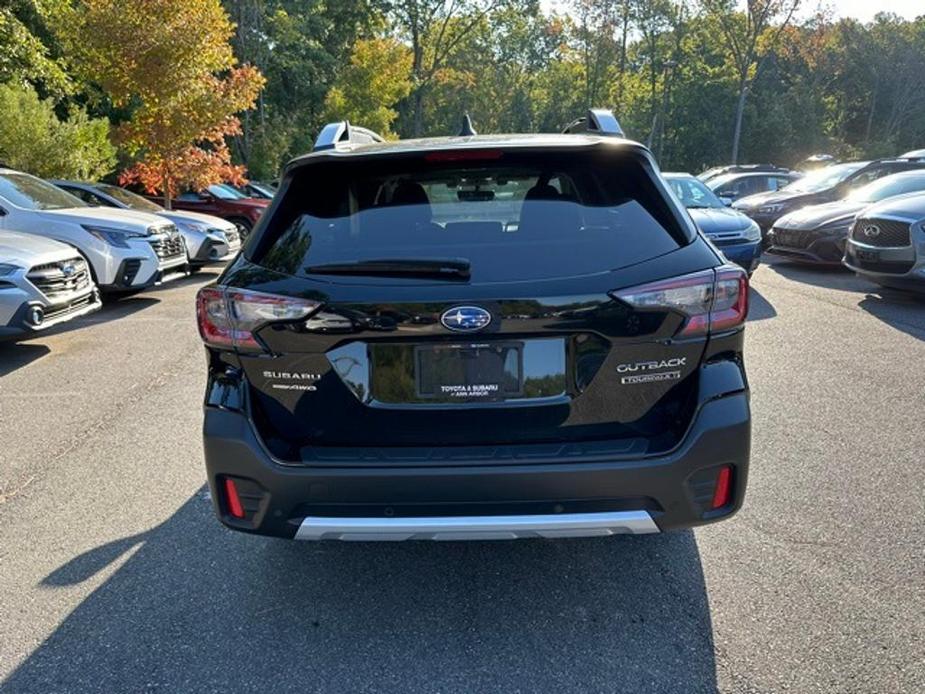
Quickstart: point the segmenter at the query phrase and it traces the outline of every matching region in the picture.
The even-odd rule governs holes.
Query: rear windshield
[[[495,151],[475,154],[439,153],[410,157],[320,162],[297,169],[251,260],[286,274],[309,275],[308,267],[385,260],[450,260],[468,262],[472,282],[496,282],[554,278],[610,271],[675,250],[689,240],[668,202],[639,161],[625,154],[589,153],[515,153]]]

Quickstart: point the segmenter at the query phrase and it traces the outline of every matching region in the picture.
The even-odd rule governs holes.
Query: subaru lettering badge
[[[873,224],[869,224],[864,226],[862,230],[866,237],[876,237],[880,235],[881,229],[877,225]]]
[[[481,308],[472,306],[461,306],[450,309],[441,315],[441,323],[447,328],[454,331],[467,332],[475,331],[486,327],[491,321],[491,314],[487,311]]]

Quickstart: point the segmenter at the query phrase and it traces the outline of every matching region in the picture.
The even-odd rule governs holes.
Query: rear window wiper
[[[306,266],[303,270],[309,274],[387,276],[399,276],[444,279],[449,280],[465,280],[470,278],[470,262],[462,258],[452,258],[448,259],[378,259],[362,260]]]

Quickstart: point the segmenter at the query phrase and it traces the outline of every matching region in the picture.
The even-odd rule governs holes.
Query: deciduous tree
[[[135,0],[129,3],[119,0],[75,0],[60,6],[53,15],[54,24],[74,68],[86,81],[97,85],[117,106],[128,109],[131,117],[117,128],[118,139],[128,153],[139,161],[124,177],[139,180],[149,191],[162,190],[166,206],[179,188],[241,177],[244,169],[232,166],[224,138],[239,132],[238,112],[252,107],[265,79],[254,67],[237,65],[229,42],[234,28],[218,0]]]
[[[411,100],[412,120],[411,134],[418,136],[423,135],[424,121],[425,96],[453,53],[470,34],[475,31],[483,19],[500,9],[526,2],[526,0],[393,0],[390,15],[401,36],[409,42],[412,52],[412,66],[411,70],[412,86]]]
[[[394,137],[391,127],[398,114],[394,107],[400,100],[408,96],[411,90],[410,72],[412,61],[411,51],[407,46],[391,38],[362,39],[356,43],[350,60],[329,92],[325,104],[326,120],[348,120],[372,129],[385,137]]]
[[[738,163],[743,117],[747,96],[767,59],[776,46],[784,30],[791,21],[802,0],[746,0],[745,13],[736,12],[734,0],[701,0],[703,7],[718,19],[722,36],[736,72],[738,97],[735,114],[731,158],[732,163]]]

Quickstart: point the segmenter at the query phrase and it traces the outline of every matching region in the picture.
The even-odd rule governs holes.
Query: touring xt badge
[[[686,366],[686,357],[680,357],[663,360],[657,360],[620,364],[615,368],[618,374],[627,374],[621,377],[621,384],[637,384],[677,380],[681,379],[680,367]]]

